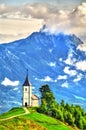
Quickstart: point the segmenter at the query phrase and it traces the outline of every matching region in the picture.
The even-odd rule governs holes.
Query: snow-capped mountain
[[[64,98],[65,102],[72,103],[76,105],[77,104],[81,105],[82,107],[86,109],[86,92],[85,94],[86,88],[86,81],[85,83],[86,77],[86,59],[85,61],[86,53],[83,51],[81,51],[80,46],[84,45],[83,44],[83,43],[79,38],[74,35],[65,35],[61,33],[56,35],[39,31],[41,32],[36,32],[31,35],[25,39],[23,39],[7,44],[0,44],[0,113],[6,111],[12,107],[21,105],[22,103],[22,85],[25,79],[27,70],[28,68],[29,79],[32,84],[34,93],[39,95],[39,89],[42,85],[47,84],[49,84],[51,89],[53,92],[55,96],[57,101],[60,102]]]

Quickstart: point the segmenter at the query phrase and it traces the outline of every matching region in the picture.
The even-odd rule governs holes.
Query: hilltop
[[[25,110],[21,107],[22,108],[14,108],[7,112],[1,115],[0,116],[0,130],[18,130],[16,129],[27,130],[25,129],[30,130],[53,130],[51,129],[56,130],[74,130],[74,128],[71,128],[71,127],[64,124],[60,122],[60,121],[53,118],[40,113],[36,112],[34,108],[29,108],[29,112],[31,113],[27,113],[23,111]],[[17,117],[12,117],[15,116]]]

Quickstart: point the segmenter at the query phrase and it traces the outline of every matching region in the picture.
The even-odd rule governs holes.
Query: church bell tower
[[[22,106],[29,107],[31,106],[31,101],[32,91],[32,87],[30,81],[28,79],[28,70],[27,73],[25,81],[23,84],[23,97]]]

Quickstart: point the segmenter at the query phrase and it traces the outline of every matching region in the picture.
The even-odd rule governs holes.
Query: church
[[[38,96],[37,96],[34,94],[32,94],[32,86],[28,78],[28,71],[26,77],[26,78],[23,84],[23,90],[22,88],[23,92],[23,95],[22,106],[26,107],[39,106],[39,100]]]

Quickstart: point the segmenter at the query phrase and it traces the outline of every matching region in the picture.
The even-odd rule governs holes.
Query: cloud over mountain
[[[80,61],[75,64],[76,68],[83,71],[86,71],[86,60],[82,60],[84,61]]]
[[[50,4],[44,4],[37,3],[33,4],[27,4],[20,6],[22,7],[14,6],[10,6],[5,4],[1,4],[0,7],[0,42],[7,42],[22,38],[26,37],[34,31],[39,31],[40,27],[41,28],[45,23],[47,27],[45,30],[46,31],[50,31],[54,33],[56,33],[63,32],[68,34],[70,33],[75,34],[82,38],[82,39],[86,40],[85,37],[86,31],[85,26],[86,28],[86,3],[83,3],[80,5],[75,9],[71,11],[67,10],[60,10],[54,6],[48,5]]]

